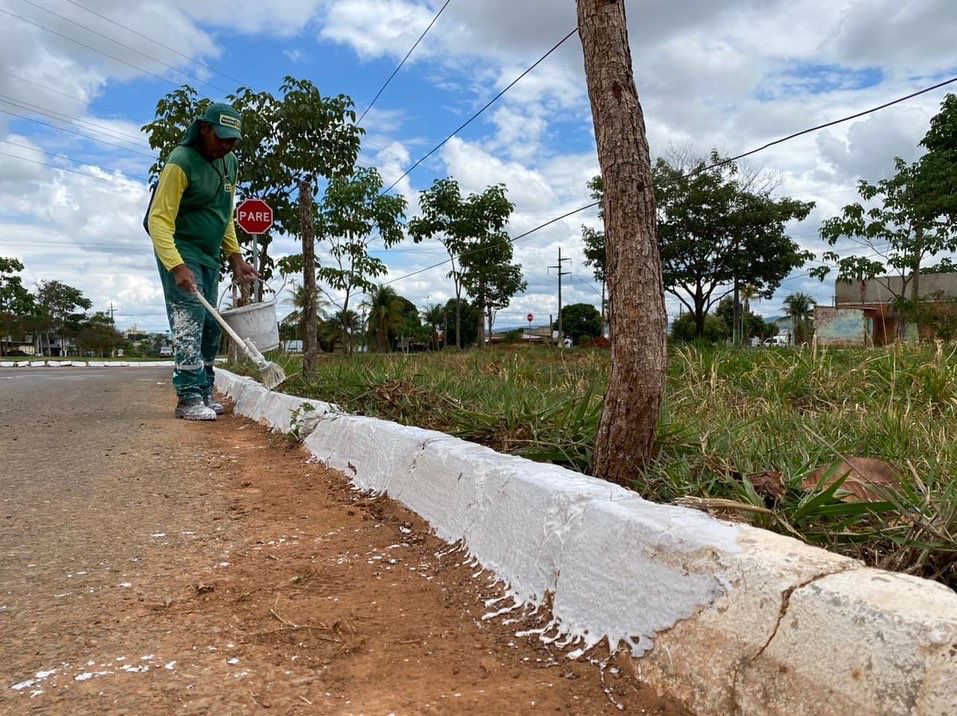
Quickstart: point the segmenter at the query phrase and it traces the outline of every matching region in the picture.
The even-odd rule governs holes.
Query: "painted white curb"
[[[0,368],[27,367],[125,367],[174,367],[174,361],[81,361],[59,360],[22,360],[20,361],[0,361]]]
[[[348,475],[357,487],[388,494],[425,518],[440,537],[451,542],[462,540],[476,559],[508,585],[517,602],[539,604],[550,592],[554,618],[541,637],[587,648],[605,639],[630,646],[639,676],[700,713],[877,714],[957,714],[957,594],[934,582],[866,568],[860,563],[767,531],[718,521],[698,511],[647,502],[630,491],[572,471],[511,456],[437,432],[342,413],[333,405],[269,392],[255,381],[218,369],[216,387],[236,402],[235,412],[284,431],[296,431],[316,458]]]

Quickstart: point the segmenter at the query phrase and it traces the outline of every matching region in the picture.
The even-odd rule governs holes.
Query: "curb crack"
[[[731,703],[737,713],[742,712],[737,697],[737,693],[739,678],[743,671],[763,655],[776,636],[780,626],[789,609],[791,598],[794,592],[826,577],[854,570],[861,569],[860,565],[854,564],[815,575],[799,583],[790,586],[781,593],[781,602],[776,620],[770,635],[763,645],[751,656],[739,662],[734,671],[731,690]]]

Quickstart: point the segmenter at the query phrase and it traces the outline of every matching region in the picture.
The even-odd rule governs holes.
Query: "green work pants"
[[[214,362],[218,352],[220,339],[220,327],[195,296],[177,287],[174,276],[157,260],[173,340],[174,360],[173,385],[180,400],[206,397],[212,394],[214,383]],[[216,307],[219,275],[218,270],[187,260],[186,265],[193,272],[198,290],[211,305]]]

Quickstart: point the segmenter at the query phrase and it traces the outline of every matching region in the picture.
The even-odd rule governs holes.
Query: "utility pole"
[[[558,277],[558,339],[560,343],[563,338],[562,311],[562,276],[571,275],[571,272],[562,272],[563,262],[571,261],[571,258],[562,258],[562,251],[560,246],[558,252],[558,262],[556,266],[551,266],[547,267],[548,270],[557,269]]]
[[[111,324],[115,325],[114,316],[114,308],[113,303],[111,300],[110,307],[110,316]]]

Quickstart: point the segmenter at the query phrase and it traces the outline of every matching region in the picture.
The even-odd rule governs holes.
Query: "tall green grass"
[[[722,516],[747,521],[861,558],[871,564],[957,584],[957,349],[905,347],[882,350],[799,351],[682,347],[671,350],[667,391],[660,423],[656,459],[642,471],[635,470],[633,488],[645,497],[661,502],[690,501],[719,510]],[[283,386],[284,391],[336,403],[348,411],[447,432],[503,451],[588,472],[607,378],[608,352],[581,350],[558,352],[537,346],[407,355],[323,356],[316,379],[307,383],[299,375]],[[881,502],[847,503],[836,488],[803,490],[801,480],[813,470],[850,456],[881,458],[894,466],[904,479],[900,489],[883,493]],[[770,475],[784,483],[784,494],[773,497],[754,488],[762,475]],[[302,370],[297,359],[283,358],[288,373]],[[254,375],[249,365],[236,368]]]

